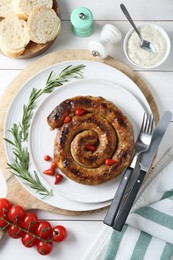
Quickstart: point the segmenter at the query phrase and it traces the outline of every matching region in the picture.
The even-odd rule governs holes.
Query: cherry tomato
[[[23,228],[29,231],[33,231],[35,229],[38,222],[38,218],[35,213],[31,212],[28,212],[22,222],[22,224]]]
[[[52,228],[51,224],[47,221],[40,221],[37,226],[35,231],[36,235],[43,239],[51,239],[52,237]]]
[[[105,162],[106,165],[109,166],[110,166],[116,163],[116,160],[110,159],[106,159]]]
[[[69,115],[65,117],[64,122],[65,123],[67,123],[71,121],[72,119]]]
[[[7,215],[10,208],[11,208],[11,204],[10,204],[9,200],[8,200],[5,198],[0,198],[0,228],[3,228],[8,226],[7,220],[8,221]]]
[[[18,224],[18,226],[14,225],[10,225],[8,228],[8,235],[13,238],[16,239],[22,237],[24,235],[24,231],[20,229],[21,225]]]
[[[65,229],[66,228],[60,225],[53,227],[53,241],[58,242],[60,242],[64,240],[67,236],[67,230]]]
[[[52,251],[53,247],[53,243],[51,242],[47,242],[40,240],[37,244],[37,251],[42,255],[47,255]]]
[[[11,222],[16,223],[17,223],[23,220],[25,216],[25,213],[23,207],[22,207],[18,205],[14,205],[9,209],[8,213],[8,217]]]
[[[48,169],[42,172],[44,173],[44,174],[52,176],[55,174],[55,170],[50,168],[51,169]]]
[[[25,233],[22,237],[21,242],[22,240],[22,244],[26,247],[30,248],[34,246],[38,243],[38,239],[34,236],[34,234]]]
[[[11,207],[11,205],[9,201],[10,200],[8,200],[5,198],[0,198],[0,214],[2,214],[3,216],[3,214],[8,212]]]
[[[57,167],[56,161],[55,163],[54,160],[51,164],[51,167],[43,172],[44,174],[52,176],[55,174],[55,170]]]
[[[44,158],[45,161],[50,161],[50,159],[51,159],[49,155],[45,155]]]
[[[51,164],[51,167],[50,168],[54,170],[58,167],[57,166],[56,162],[53,161]]]
[[[8,222],[6,221],[7,219],[7,215],[5,214],[6,215],[2,214],[4,215],[0,214],[0,228],[4,228],[8,226]]]
[[[55,177],[55,182],[54,183],[55,185],[60,183],[62,181],[63,177],[61,174],[57,173]]]
[[[85,112],[86,114],[86,110],[81,108],[77,108],[75,111],[75,115],[78,116],[80,116],[84,114]]]
[[[86,149],[93,152],[96,151],[96,147],[93,145],[86,145],[86,147],[85,145]]]

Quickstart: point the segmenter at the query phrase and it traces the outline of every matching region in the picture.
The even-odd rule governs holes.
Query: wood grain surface
[[[19,204],[26,209],[39,209],[66,215],[75,215],[86,214],[86,212],[77,212],[69,211],[53,207],[36,198],[29,193],[18,181],[14,175],[7,169],[7,160],[4,149],[3,136],[5,118],[9,107],[11,102],[16,94],[26,81],[40,71],[45,68],[52,65],[63,61],[82,60],[90,60],[100,62],[111,66],[119,70],[125,74],[136,83],[139,88],[144,94],[150,106],[155,118],[155,122],[157,123],[159,119],[159,114],[157,106],[149,88],[140,76],[136,73],[128,66],[110,57],[103,60],[98,59],[93,57],[88,50],[65,50],[54,53],[49,54],[44,56],[25,68],[11,83],[3,94],[0,101],[1,120],[0,121],[0,167],[2,171],[7,184],[7,194],[6,196],[12,203]]]

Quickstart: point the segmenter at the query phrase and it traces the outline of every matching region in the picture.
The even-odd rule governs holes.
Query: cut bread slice
[[[25,50],[25,48],[19,49],[17,50],[7,49],[6,46],[4,46],[3,42],[0,47],[1,47],[1,52],[5,55],[11,58],[16,58],[20,56]]]
[[[3,19],[0,23],[0,34],[1,36],[1,32],[3,25],[5,19]]]
[[[61,21],[54,10],[50,8],[42,7],[40,8],[34,9],[30,14],[27,21],[27,24],[30,40],[36,43],[44,44],[53,40],[59,35],[61,28]]]
[[[30,40],[28,32],[26,25],[26,21],[19,19],[15,14],[11,14],[1,22],[0,27],[0,48],[3,53],[8,56],[14,58],[20,55],[25,50],[25,46],[29,43]]]
[[[27,20],[29,15],[30,15],[31,11],[36,8],[43,7],[52,8],[53,4],[53,0],[35,0],[31,1],[27,0],[13,0],[15,1],[14,4],[15,13],[22,19],[23,19]]]
[[[12,13],[14,12],[13,4],[14,0],[0,0],[0,17],[6,18],[4,17],[6,17]]]

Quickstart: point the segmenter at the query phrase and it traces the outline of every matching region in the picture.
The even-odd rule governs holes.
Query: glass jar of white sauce
[[[161,28],[155,25],[151,24],[146,24],[138,26],[138,30],[139,30],[143,38],[144,39],[151,42],[155,48],[155,52],[150,52],[141,48],[140,45],[140,40],[136,32],[132,29],[126,36],[124,42],[124,50],[127,58],[133,63],[138,66],[142,68],[153,68],[158,66],[164,62],[169,54],[170,50],[170,41],[168,36],[166,32]]]

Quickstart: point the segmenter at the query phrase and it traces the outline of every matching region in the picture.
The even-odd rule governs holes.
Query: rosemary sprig
[[[22,144],[22,131],[20,130],[20,126],[16,124],[14,124],[11,130],[9,130],[13,136],[13,141],[6,139],[4,139],[12,145],[12,150],[15,157],[14,162],[11,164],[7,164],[10,169],[12,170],[15,175],[22,178],[26,183],[30,185],[30,187],[34,189],[44,197],[44,196],[48,196],[52,195],[52,190],[48,191],[41,183],[39,178],[36,172],[34,171],[35,178],[33,178],[29,172],[29,161],[30,163],[29,153],[27,147]]]
[[[22,134],[23,141],[26,141],[28,137],[28,129],[30,125],[30,122],[29,124],[32,114],[32,112],[35,106],[35,101],[43,94],[48,94],[52,92],[55,88],[61,86],[70,79],[75,78],[82,78],[83,76],[82,72],[81,70],[86,66],[84,65],[80,65],[74,66],[70,65],[61,71],[61,72],[58,76],[54,75],[53,72],[53,71],[49,74],[45,87],[42,89],[38,89],[38,90],[34,88],[33,89],[30,95],[29,100],[27,104],[23,106],[23,115],[21,124]]]
[[[3,139],[7,142],[12,146],[12,150],[14,157],[14,161],[10,164],[9,162],[7,166],[11,169],[12,173],[19,177],[23,179],[27,185],[28,185],[38,193],[44,198],[52,195],[53,194],[52,190],[48,191],[41,182],[35,170],[32,176],[29,171],[30,157],[27,147],[28,134],[28,130],[30,126],[30,121],[32,117],[33,111],[36,106],[36,100],[43,94],[48,94],[52,92],[55,88],[61,86],[70,79],[75,78],[82,78],[83,76],[82,70],[86,65],[80,65],[74,66],[70,65],[63,69],[57,77],[52,71],[49,75],[44,88],[38,89],[33,88],[30,94],[27,104],[23,104],[23,111],[22,120],[18,124],[14,123],[12,128],[9,131],[13,137],[13,140],[5,138]]]

